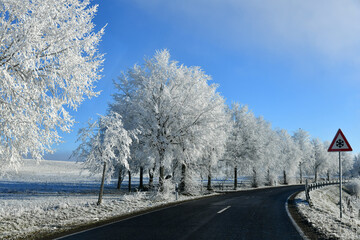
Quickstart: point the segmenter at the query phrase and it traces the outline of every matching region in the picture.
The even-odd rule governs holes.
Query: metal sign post
[[[342,171],[341,156],[341,152],[339,152],[339,183],[340,181],[339,186],[340,200],[339,205],[340,203],[340,218],[342,218]]]
[[[350,145],[341,130],[342,129],[339,129],[334,138],[332,142],[329,147],[328,152],[339,152],[339,194],[340,202],[339,200],[340,210],[340,220],[342,217],[342,171],[341,156],[341,152],[344,151],[352,151],[352,149]]]

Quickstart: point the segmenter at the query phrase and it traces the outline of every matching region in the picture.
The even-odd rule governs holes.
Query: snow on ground
[[[0,198],[0,239],[14,237],[23,237],[27,235],[31,235],[37,232],[50,232],[60,228],[65,229],[83,224],[105,219],[124,214],[163,204],[176,199],[162,199],[155,196],[150,196],[144,193],[135,193],[137,194],[115,195],[105,195],[101,206],[96,205],[97,199],[97,195],[58,195],[54,196],[50,195],[34,195],[30,196],[24,195],[20,195],[14,198]]]
[[[306,217],[309,222],[323,233],[330,237],[344,239],[360,239],[360,219],[359,221],[360,214],[360,199],[356,196],[349,195],[349,191],[342,191],[342,198],[343,212],[342,219],[340,222],[339,199],[339,185],[333,185],[310,191],[310,197],[313,205],[311,208],[306,201],[305,195],[304,191],[297,196],[297,205],[301,213]]]
[[[35,235],[57,231],[62,231],[70,228],[97,221],[103,220],[137,211],[143,210],[171,202],[175,202],[174,185],[168,182],[165,188],[165,194],[160,194],[156,192],[134,192],[130,193],[126,191],[128,183],[125,178],[121,191],[116,189],[116,179],[105,184],[102,206],[97,206],[98,195],[101,175],[91,176],[88,171],[84,171],[81,165],[74,162],[54,161],[43,161],[38,164],[32,160],[25,160],[23,165],[18,172],[9,170],[4,174],[0,176],[0,239],[14,239],[18,238],[29,239]],[[232,180],[221,179],[213,179],[213,186],[224,190],[233,188]],[[247,177],[238,179],[240,188],[249,188],[250,183]],[[179,196],[178,201],[201,197],[202,196]],[[135,175],[132,182],[134,187],[138,186],[139,180]]]
[[[18,172],[10,171],[5,175],[0,177],[0,239],[29,238],[33,235],[61,230],[76,226],[113,217],[175,201],[175,196],[172,191],[173,186],[169,184],[165,194],[137,192],[133,193],[128,193],[121,191],[115,189],[115,182],[106,183],[102,206],[97,206],[98,195],[100,180],[100,175],[94,176],[89,176],[90,173],[82,171],[81,164],[77,164],[73,162],[49,161],[43,161],[39,164],[35,164],[33,160],[25,160],[25,164]],[[179,196],[179,201],[191,198],[189,197]]]
[[[68,182],[74,182],[79,183],[92,181],[100,179],[100,174],[90,177],[88,171],[82,169],[82,164],[74,162],[66,161],[54,161],[44,160],[37,163],[35,160],[28,159],[24,159],[24,163],[18,171],[11,169],[6,169],[2,176],[0,176],[0,181],[8,180],[14,182],[14,181],[35,182],[64,182],[65,179],[67,183]]]

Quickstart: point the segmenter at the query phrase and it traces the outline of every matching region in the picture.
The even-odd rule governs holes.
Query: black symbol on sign
[[[344,145],[344,141],[340,139],[336,141],[336,145],[338,148],[342,148]]]

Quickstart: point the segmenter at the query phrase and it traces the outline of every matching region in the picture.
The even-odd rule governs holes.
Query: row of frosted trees
[[[285,184],[298,182],[303,183],[304,176],[311,176],[316,183],[321,176],[325,176],[329,181],[331,176],[338,174],[338,154],[326,152],[330,144],[329,142],[323,142],[317,138],[311,139],[309,133],[301,129],[297,130],[293,135],[282,129],[273,130],[270,124],[261,117],[256,118],[252,112],[248,110],[248,106],[240,106],[234,103],[231,110],[233,123],[230,134],[227,141],[225,154],[222,161],[218,161],[227,167],[220,169],[233,169],[233,175],[235,180],[239,171],[242,175],[251,176],[252,185],[255,187],[262,184],[273,185],[280,181],[280,183]],[[350,154],[342,153],[343,165],[344,172],[348,172],[352,167],[353,158]],[[237,187],[236,180],[233,187]]]
[[[273,130],[269,122],[260,117],[255,117],[248,107],[233,103],[230,109],[224,99],[217,91],[217,85],[209,84],[210,78],[198,67],[187,67],[170,60],[170,53],[166,50],[156,52],[153,58],[146,60],[142,66],[137,65],[123,73],[114,83],[117,91],[106,115],[79,132],[79,139],[81,143],[74,153],[92,172],[97,173],[103,170],[105,178],[118,177],[118,188],[126,173],[130,177],[134,173],[140,176],[140,188],[144,188],[144,175],[148,176],[148,187],[153,189],[156,181],[161,191],[166,178],[179,185],[180,191],[192,193],[200,188],[200,179],[208,179],[208,189],[211,189],[212,176],[228,175],[234,179],[234,187],[237,188],[237,175],[250,176],[254,187],[264,184],[272,185],[279,181],[286,184],[298,178],[301,182],[304,175],[314,175],[316,182],[320,174],[327,173],[329,178],[335,172],[336,155],[328,154],[326,150],[328,144],[316,139],[310,139],[309,134],[300,129],[291,136],[286,130]],[[351,158],[345,155],[345,163],[350,166]]]

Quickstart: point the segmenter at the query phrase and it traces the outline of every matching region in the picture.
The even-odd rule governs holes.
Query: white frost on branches
[[[85,168],[94,174],[100,173],[103,167],[103,163],[106,163],[107,168],[104,176],[108,179],[114,175],[116,169],[120,166],[122,166],[129,170],[128,160],[130,157],[130,147],[132,143],[132,137],[136,139],[135,135],[130,133],[123,128],[122,118],[118,113],[110,112],[110,114],[106,116],[101,116],[95,123],[88,122],[88,126],[80,129],[78,134],[79,136],[77,141],[81,143],[73,153],[73,156],[77,157],[78,161],[84,161]]]
[[[144,66],[136,65],[121,76],[115,84],[119,91],[115,96],[115,101],[110,108],[124,116],[124,124],[127,129],[140,128],[139,142],[143,145],[141,149],[157,160],[153,163],[160,167],[160,178],[164,177],[163,169],[170,170],[171,161],[175,167],[184,164],[188,166],[200,165],[198,161],[204,157],[204,153],[209,149],[216,148],[212,151],[214,155],[221,155],[221,145],[225,143],[223,135],[225,129],[223,125],[227,122],[224,98],[216,92],[217,85],[208,83],[211,78],[198,67],[187,67],[170,60],[170,53],[166,50],[156,52],[153,58],[145,60]]]
[[[69,131],[74,121],[65,108],[75,109],[82,103],[85,97],[89,98],[98,95],[94,90],[94,82],[100,78],[99,74],[103,56],[98,53],[97,47],[105,29],[101,29],[97,34],[93,30],[94,26],[92,20],[97,10],[97,6],[89,6],[89,1],[71,0],[0,0],[0,140],[0,159],[1,165],[7,164],[18,168],[22,157],[30,155],[36,159],[40,159],[44,153],[51,152],[51,145],[61,141],[57,130]]]

